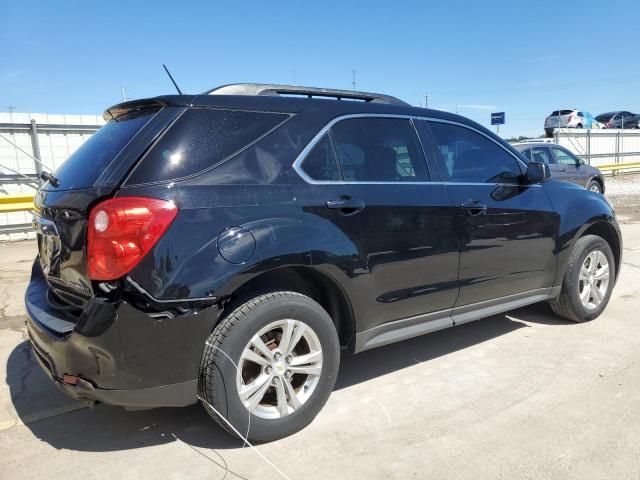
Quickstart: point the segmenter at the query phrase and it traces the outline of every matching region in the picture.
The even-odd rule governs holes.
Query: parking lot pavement
[[[640,218],[631,209],[623,221],[624,265],[609,307],[598,320],[581,325],[558,320],[544,303],[353,356],[344,353],[338,384],[326,407],[308,428],[289,438],[256,447],[290,479],[361,478],[489,478],[636,479],[640,477],[640,327]],[[35,364],[23,326],[22,296],[35,247],[32,241],[0,246],[0,364],[7,382],[0,386],[0,478],[16,480],[29,478],[208,479],[225,478],[284,478],[249,448],[223,433],[199,406],[131,412],[101,405],[91,410],[59,393]]]

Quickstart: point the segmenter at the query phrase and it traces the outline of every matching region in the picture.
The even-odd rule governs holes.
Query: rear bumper
[[[49,377],[66,393],[73,398],[96,401],[133,408],[147,408],[191,405],[197,401],[197,378],[204,345],[217,317],[217,307],[211,307],[197,314],[187,314],[159,320],[148,315],[127,302],[102,303],[92,318],[100,320],[92,323],[81,318],[75,323],[50,306],[46,298],[48,286],[36,261],[25,297],[28,333],[36,358]]]

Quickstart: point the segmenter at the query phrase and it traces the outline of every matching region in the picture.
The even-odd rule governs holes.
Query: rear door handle
[[[347,196],[341,196],[339,199],[326,201],[325,204],[328,209],[339,210],[342,215],[352,215],[357,213],[361,211],[366,207],[366,203],[362,200]]]
[[[476,200],[470,200],[461,204],[460,207],[466,210],[467,214],[471,216],[478,216],[486,214],[487,209],[487,205],[483,204]]]

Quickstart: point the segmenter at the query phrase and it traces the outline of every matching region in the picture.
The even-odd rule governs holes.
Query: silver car
[[[584,128],[586,124],[585,116],[583,111],[575,109],[566,109],[564,110],[558,110],[554,111],[545,119],[544,128],[545,132],[548,137],[552,137],[555,128]]]
[[[589,165],[585,164],[584,160],[580,159],[567,149],[558,145],[545,142],[540,142],[536,143],[520,143],[512,145],[526,158],[527,162],[535,162],[548,164],[553,178],[577,184],[583,186],[591,191],[604,193],[605,184],[603,176],[599,169]]]

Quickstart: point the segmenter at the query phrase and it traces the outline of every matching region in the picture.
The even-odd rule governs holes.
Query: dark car
[[[209,413],[227,430],[260,442],[286,436],[309,424],[330,396],[338,371],[341,347],[357,352],[461,324],[537,302],[549,300],[556,314],[579,323],[598,317],[607,304],[621,265],[621,237],[613,210],[604,197],[574,185],[549,179],[548,165],[524,163],[519,152],[480,125],[458,115],[412,107],[393,97],[359,92],[252,84],[226,86],[201,95],[165,96],[120,104],[105,111],[106,125],[78,149],[37,194],[35,218],[39,250],[26,295],[27,327],[35,355],[56,384],[72,397],[132,408],[191,405],[200,399]]]
[[[574,154],[562,146],[545,142],[514,143],[513,147],[521,153],[526,158],[528,162],[535,162],[549,165],[552,177],[561,180],[577,184],[594,192],[604,193],[605,186],[603,174],[595,167],[588,165]]]
[[[602,128],[617,129],[639,129],[640,115],[632,113],[628,111],[615,111],[598,115],[596,119],[602,126]]]

